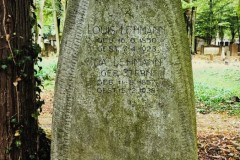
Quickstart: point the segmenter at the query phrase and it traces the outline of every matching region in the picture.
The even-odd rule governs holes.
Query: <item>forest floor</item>
[[[198,140],[199,156],[199,160],[240,160],[240,115],[230,115],[228,111],[224,112],[214,112],[197,112],[197,130]],[[195,75],[195,71],[199,72],[199,70],[207,72],[208,68],[213,68],[217,70],[222,70],[226,69],[227,72],[230,66],[230,70],[233,66],[234,67],[240,70],[240,63],[238,58],[231,58],[226,61],[222,61],[220,57],[216,57],[213,61],[209,61],[209,57],[205,56],[204,57],[194,56],[193,59],[193,65],[194,75],[195,79],[202,80],[202,76]],[[51,135],[52,112],[53,108],[53,89],[47,89],[42,93],[42,97],[45,101],[42,112],[39,118],[39,122],[41,127],[46,131],[48,135]],[[237,85],[238,82],[240,88],[240,78],[239,81],[233,83],[232,85]],[[202,105],[202,103],[196,103],[198,105]],[[234,92],[234,93],[238,94],[238,91]],[[199,109],[199,106],[195,107]],[[213,82],[214,85],[216,82]],[[230,86],[226,86],[229,88]],[[215,75],[215,73],[212,74]],[[240,108],[237,109],[240,110]]]

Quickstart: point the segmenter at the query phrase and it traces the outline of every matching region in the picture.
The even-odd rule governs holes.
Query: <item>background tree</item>
[[[235,38],[238,28],[237,16],[238,0],[196,0],[193,5],[197,7],[196,28],[196,36],[197,36],[206,40],[209,46],[214,38],[219,37],[221,41],[221,46],[223,43],[223,39],[227,37],[231,37],[231,41],[233,42]]]
[[[62,0],[61,3],[62,1],[63,11],[63,22],[64,20],[63,24],[64,24],[67,10],[68,2],[68,0]]]
[[[44,40],[43,30],[44,22],[44,8],[45,0],[38,0],[39,8],[39,14],[38,12],[39,17],[38,26],[39,24],[38,39],[38,43],[43,51],[44,49],[45,51]]]
[[[52,0],[53,12],[54,26],[55,30],[56,42],[57,54],[59,54],[60,48],[60,29],[62,10],[62,5],[61,0]]]
[[[237,26],[237,30],[239,38],[238,41],[239,42],[238,45],[238,50],[240,53],[240,0],[238,2],[237,8],[236,6],[237,14],[237,23],[238,21]]]
[[[37,42],[41,47],[43,52],[45,48],[43,41],[45,39],[53,40],[55,41],[54,45],[52,42],[53,47],[56,47],[57,52],[59,52],[60,42],[61,35],[63,28],[65,17],[67,6],[67,0],[35,0],[36,8],[37,21],[35,29],[35,33],[37,34],[37,38],[35,38],[39,40]]]
[[[196,11],[196,7],[193,5],[193,1],[191,0],[184,0],[186,1],[182,1],[183,8],[184,10],[184,14],[186,25],[187,32],[189,40],[190,48],[191,53],[194,54],[196,52],[195,45],[195,27]]]

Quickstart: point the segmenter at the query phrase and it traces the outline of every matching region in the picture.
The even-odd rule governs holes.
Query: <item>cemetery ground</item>
[[[225,60],[221,60],[221,57],[214,57],[213,61],[210,61],[210,56],[193,56],[192,60],[193,68],[194,81],[196,101],[197,121],[198,139],[199,159],[204,160],[210,160],[214,159],[225,160],[240,160],[240,98],[240,57],[232,57]],[[53,98],[54,83],[57,66],[57,57],[52,57],[48,58],[43,58],[41,65],[43,68],[38,74],[41,79],[44,80],[44,87],[42,97],[45,101],[42,112],[39,119],[39,122],[42,128],[46,131],[50,139],[51,135],[51,130]]]

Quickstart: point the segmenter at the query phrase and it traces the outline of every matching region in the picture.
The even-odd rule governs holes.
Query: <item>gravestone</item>
[[[234,43],[230,45],[229,48],[231,55],[232,56],[238,56],[238,44],[234,44]]]
[[[224,47],[222,45],[221,50],[221,60],[225,60],[226,57]]]
[[[191,62],[187,37],[180,0],[153,0],[149,1],[137,0],[123,0],[119,1],[99,0],[71,0],[69,4],[59,60],[55,93],[52,142],[52,160],[197,160],[197,155],[195,114]]]
[[[221,54],[220,49],[220,47],[218,46],[204,46],[204,55],[220,55]]]

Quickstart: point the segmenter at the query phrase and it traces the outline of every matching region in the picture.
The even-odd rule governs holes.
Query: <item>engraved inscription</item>
[[[88,87],[94,87],[96,92],[100,94],[124,93],[143,94],[155,95],[158,91],[157,86],[157,80],[153,77],[161,77],[163,70],[161,70],[162,62],[162,57],[159,56],[162,51],[161,44],[165,43],[163,38],[160,38],[160,35],[163,35],[164,29],[160,26],[139,26],[135,25],[129,26],[97,26],[88,24],[87,33],[87,45],[88,52],[96,56],[90,56],[83,60],[81,64],[90,67],[98,72],[98,76],[95,83],[90,83],[94,80],[89,79]]]

